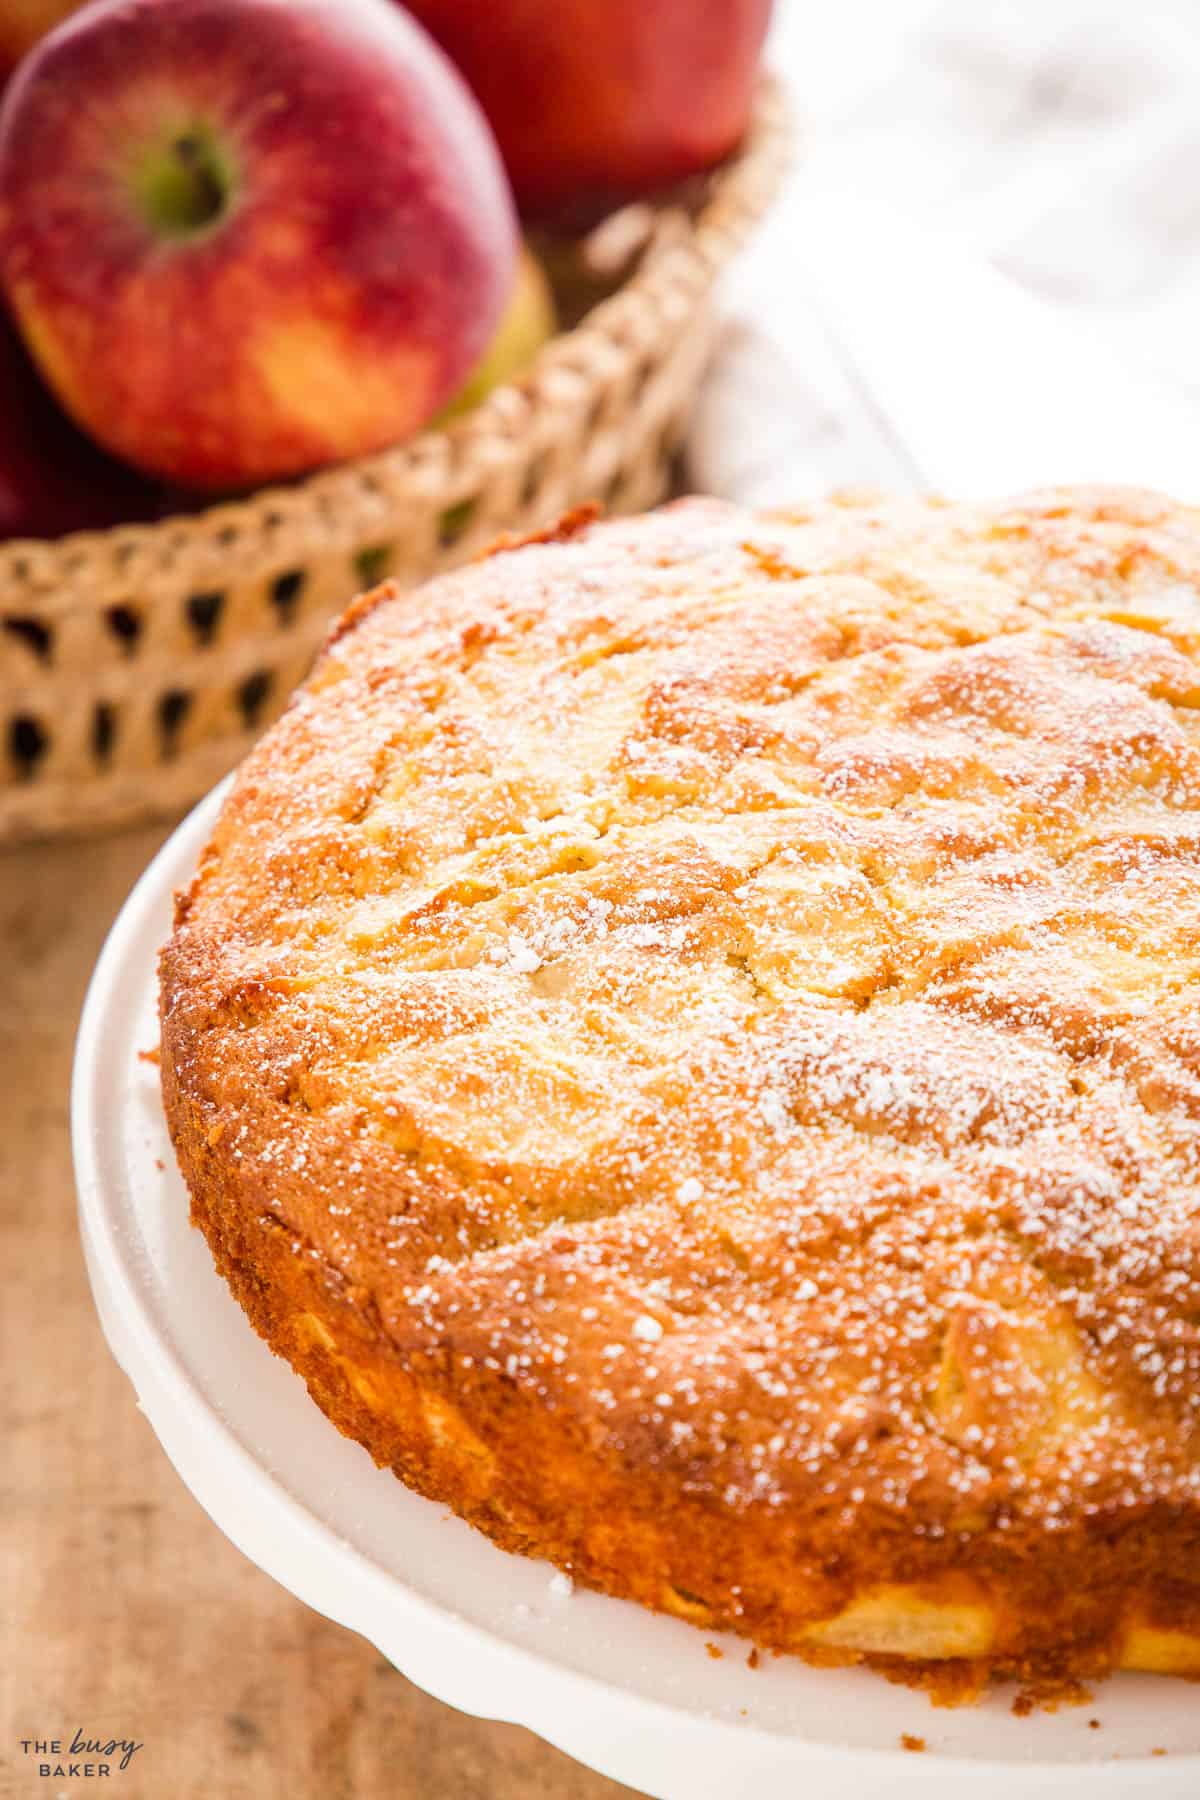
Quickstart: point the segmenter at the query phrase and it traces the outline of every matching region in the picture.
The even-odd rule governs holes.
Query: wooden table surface
[[[66,1114],[72,1042],[87,979],[107,926],[165,831],[155,829],[90,843],[37,847],[0,854],[0,1486],[0,1796],[108,1796],[108,1800],[478,1800],[618,1800],[629,1791],[591,1774],[520,1729],[459,1716],[410,1685],[368,1643],[309,1611],[240,1555],[201,1511],[170,1467],[102,1338],[91,1304],[76,1230]],[[39,1778],[37,1752],[23,1753],[21,1740],[69,1739],[79,1727],[87,1736],[141,1741],[128,1769],[106,1780]]]

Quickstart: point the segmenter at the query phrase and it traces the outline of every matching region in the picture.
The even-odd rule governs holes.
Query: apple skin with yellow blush
[[[512,288],[518,244],[512,199],[488,126],[458,75],[422,29],[385,0],[97,0],[45,38],[16,73],[0,108],[0,281],[24,338],[60,403],[96,441],[145,473],[197,490],[228,492],[380,449],[420,429],[462,384],[488,345]]]
[[[438,423],[457,417],[479,404],[495,388],[523,373],[541,348],[556,332],[556,314],[554,298],[548,277],[534,253],[525,245],[520,252],[512,293],[488,349],[460,390],[438,416]]]

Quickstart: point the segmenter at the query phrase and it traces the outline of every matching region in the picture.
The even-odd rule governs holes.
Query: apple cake
[[[1121,1667],[1200,1675],[1200,513],[1138,490],[1059,489],[987,506],[852,496],[769,516],[701,498],[611,523],[583,513],[408,594],[386,585],[352,604],[289,710],[242,767],[177,915],[160,967],[165,1108],[199,1228],[249,1319],[344,1434],[506,1547],[549,1559],[578,1582],[820,1662],[865,1661],[954,1697],[1005,1675],[1053,1689]]]

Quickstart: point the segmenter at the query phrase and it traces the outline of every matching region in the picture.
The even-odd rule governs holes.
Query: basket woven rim
[[[737,151],[707,177],[708,193],[691,216],[670,195],[635,203],[656,217],[659,238],[637,268],[575,325],[551,337],[519,377],[494,389],[466,415],[373,454],[327,467],[292,482],[269,485],[193,512],[173,513],[160,520],[71,533],[58,539],[14,538],[0,546],[0,594],[86,581],[88,564],[127,558],[141,561],[207,540],[215,548],[236,538],[244,555],[248,538],[277,534],[283,521],[294,528],[305,516],[340,519],[378,510],[389,491],[427,486],[429,491],[450,495],[460,483],[465,489],[499,443],[509,443],[538,400],[570,400],[584,382],[587,362],[627,336],[644,301],[704,287],[747,235],[772,198],[792,155],[791,114],[778,79],[762,76],[747,133]],[[661,229],[665,219],[677,225],[674,235]]]

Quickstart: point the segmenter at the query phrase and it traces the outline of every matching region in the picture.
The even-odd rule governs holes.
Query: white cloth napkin
[[[771,43],[771,63],[788,81],[802,129],[800,163],[782,201],[724,285],[721,347],[697,411],[689,449],[691,485],[759,504],[860,485],[984,494],[1057,480],[1129,480],[1200,498],[1200,4],[1149,0],[1139,7],[1074,0],[1012,0],[979,8],[950,0],[841,0],[835,9],[784,0]]]

